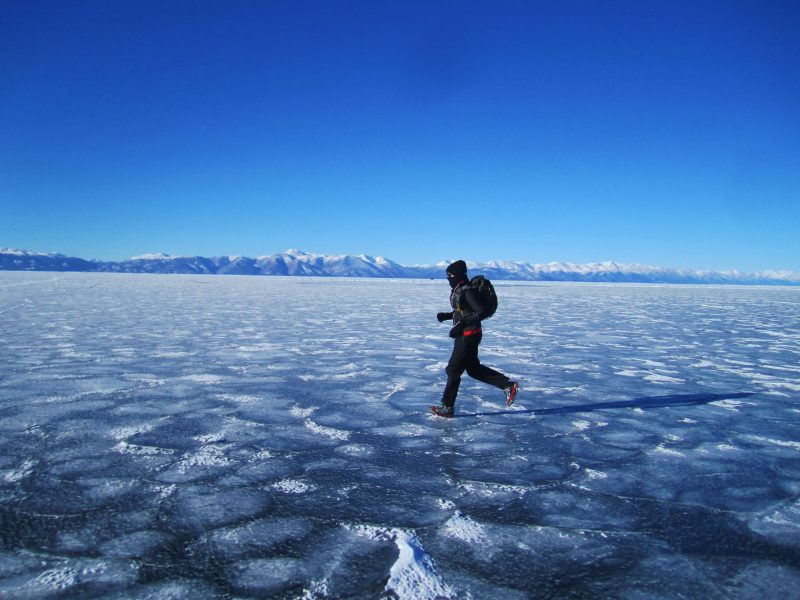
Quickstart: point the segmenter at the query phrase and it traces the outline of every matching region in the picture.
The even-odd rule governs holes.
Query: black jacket
[[[470,285],[467,279],[454,288],[451,292],[450,299],[451,306],[454,310],[453,315],[453,320],[454,324],[463,323],[466,328],[479,327],[488,310],[488,308],[481,295],[477,290]]]

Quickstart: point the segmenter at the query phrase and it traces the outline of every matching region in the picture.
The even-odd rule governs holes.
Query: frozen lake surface
[[[800,289],[770,288],[498,283],[500,310],[485,326],[482,361],[520,380],[522,389],[514,410],[504,408],[502,392],[464,377],[455,420],[431,417],[427,407],[440,399],[451,342],[434,314],[446,309],[449,289],[445,281],[415,281],[0,272],[0,598],[414,598],[796,598],[800,578]]]

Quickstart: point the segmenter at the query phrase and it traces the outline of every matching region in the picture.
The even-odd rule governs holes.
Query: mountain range
[[[441,278],[449,260],[432,265],[404,266],[385,258],[362,255],[319,255],[295,250],[254,258],[241,256],[201,257],[172,256],[165,254],[148,254],[116,262],[89,260],[57,254],[0,248],[0,270],[188,274],[268,275],[336,277],[409,278]],[[756,273],[745,273],[738,271],[702,271],[610,262],[581,264],[556,262],[543,264],[535,264],[524,262],[492,261],[480,263],[468,263],[470,274],[480,273],[494,280],[659,283],[773,285],[800,285],[800,273],[789,271],[764,271]]]

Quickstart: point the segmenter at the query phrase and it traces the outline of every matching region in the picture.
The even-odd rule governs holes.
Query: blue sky
[[[6,0],[0,18],[0,245],[111,260],[157,251],[178,255],[264,255],[292,247],[320,253],[363,253],[386,256],[404,264],[431,263],[448,258],[584,262],[610,260],[678,267],[800,270],[800,3],[771,1],[567,2],[106,1],[48,2]]]

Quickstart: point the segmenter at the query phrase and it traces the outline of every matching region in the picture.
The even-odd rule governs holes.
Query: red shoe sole
[[[518,384],[514,384],[512,388],[511,394],[509,398],[508,398],[506,402],[506,406],[511,406],[514,402],[519,388]]]
[[[435,406],[431,406],[431,412],[435,415],[444,418],[453,418],[454,414],[452,412],[450,413],[443,413],[439,411],[439,407]]]

